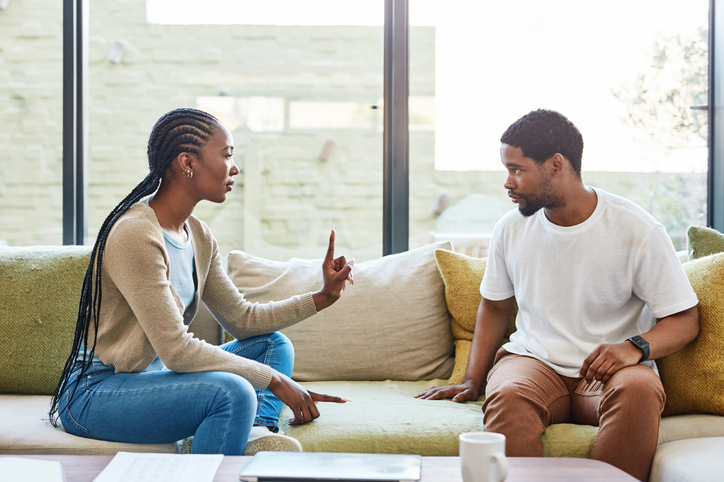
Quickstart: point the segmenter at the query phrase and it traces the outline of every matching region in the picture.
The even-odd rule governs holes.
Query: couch
[[[321,417],[308,425],[288,426],[291,413],[285,408],[281,416],[282,429],[301,442],[306,451],[389,453],[412,453],[431,456],[458,455],[457,434],[482,429],[481,399],[459,405],[448,400],[424,401],[412,397],[426,388],[460,380],[465,369],[478,299],[477,285],[483,274],[485,260],[455,253],[450,242],[439,242],[407,252],[355,265],[355,285],[347,288],[338,304],[284,331],[296,348],[294,377],[310,390],[344,396],[353,400],[346,404],[319,404]],[[191,442],[154,445],[124,444],[79,438],[52,427],[47,420],[49,401],[72,342],[80,287],[90,252],[90,247],[0,247],[0,327],[5,355],[0,361],[0,454],[111,454],[122,451],[173,453]],[[701,335],[678,356],[662,361],[660,368],[669,399],[663,416],[651,481],[688,480],[692,461],[706,460],[704,473],[724,468],[724,314],[717,316],[724,307],[724,254],[708,253],[686,264],[689,275],[702,279],[693,284],[704,304]],[[318,289],[321,278],[319,260],[292,259],[286,262],[271,261],[234,250],[228,257],[228,274],[249,300],[263,302]],[[551,425],[543,437],[546,457],[589,457],[598,428],[568,424]],[[202,309],[189,327],[191,332],[208,342],[221,343],[223,336],[209,311]],[[695,361],[713,349],[718,349],[717,359],[700,370]],[[692,387],[696,393],[692,399],[686,387]]]

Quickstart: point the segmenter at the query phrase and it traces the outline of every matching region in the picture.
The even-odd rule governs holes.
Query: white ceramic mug
[[[488,432],[467,432],[459,435],[459,449],[463,482],[503,482],[507,476],[508,464],[505,455],[505,436],[501,434]]]

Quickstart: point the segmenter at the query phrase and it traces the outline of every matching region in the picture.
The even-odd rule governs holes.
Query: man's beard
[[[515,196],[519,197],[525,201],[525,206],[518,205],[519,212],[526,217],[530,217],[542,208],[553,208],[560,205],[560,201],[554,189],[550,180],[547,180],[538,192],[526,195],[512,192]]]

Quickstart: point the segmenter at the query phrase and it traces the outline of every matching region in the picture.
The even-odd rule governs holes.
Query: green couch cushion
[[[7,247],[0,249],[0,299],[2,303],[0,310],[0,331],[2,335],[3,355],[0,360],[0,393],[31,394],[52,394],[56,386],[72,345],[83,278],[89,261],[91,247],[58,247]]]
[[[687,239],[689,260],[692,260],[718,253],[724,252],[724,235],[717,230],[701,226],[690,226],[687,230]]]
[[[408,382],[387,381],[379,382],[307,382],[302,384],[308,389],[316,392],[347,397],[353,400],[345,404],[319,403],[320,418],[311,423],[298,426],[289,426],[287,421],[294,416],[285,405],[280,416],[280,425],[287,434],[299,440],[306,452],[406,453],[428,456],[458,456],[458,435],[463,432],[483,430],[482,397],[477,402],[455,403],[449,400],[418,400],[412,396],[433,385],[441,386],[447,383],[446,378],[428,381]],[[542,438],[546,456],[589,457],[597,431],[597,427],[567,424],[557,424],[550,427]]]

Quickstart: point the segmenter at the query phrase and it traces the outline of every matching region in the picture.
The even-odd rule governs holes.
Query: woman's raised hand
[[[288,377],[278,372],[273,372],[272,379],[268,387],[274,395],[291,409],[294,415],[293,419],[289,420],[289,425],[298,425],[308,423],[320,416],[316,403],[320,401],[327,402],[344,403],[351,400],[341,397],[316,393],[307,390],[299,384]]]
[[[329,246],[322,265],[323,286],[321,290],[313,295],[317,311],[319,311],[331,305],[339,299],[348,282],[354,285],[354,279],[351,271],[354,264],[354,259],[347,261],[344,255],[334,259],[334,253],[335,231],[332,229],[329,240]]]

